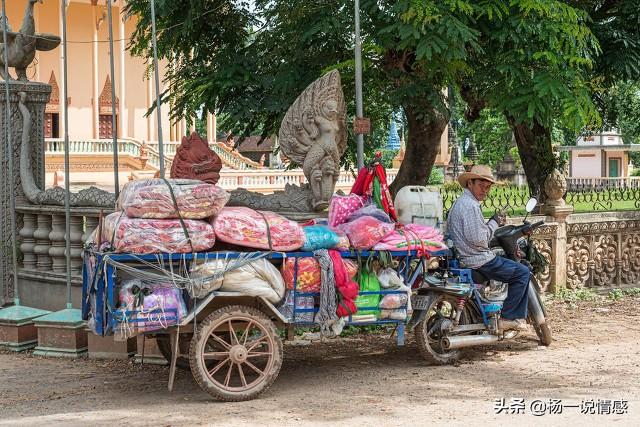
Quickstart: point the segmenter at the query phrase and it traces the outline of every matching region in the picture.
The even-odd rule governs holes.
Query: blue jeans
[[[503,304],[503,309],[501,313],[501,317],[508,320],[523,319],[527,318],[528,288],[531,274],[528,268],[524,265],[503,257],[497,256],[493,259],[475,270],[478,271],[485,276],[490,279],[508,283],[508,294],[506,299]]]

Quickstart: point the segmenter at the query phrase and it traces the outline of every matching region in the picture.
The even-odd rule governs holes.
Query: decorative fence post
[[[544,213],[554,218],[557,225],[556,231],[553,243],[552,257],[551,261],[554,268],[550,269],[552,274],[549,289],[550,292],[556,292],[561,289],[566,287],[567,269],[567,226],[566,219],[574,210],[573,206],[567,205],[563,198],[567,188],[566,180],[563,174],[558,170],[554,170],[546,179],[544,183],[544,189],[546,197],[544,205]]]

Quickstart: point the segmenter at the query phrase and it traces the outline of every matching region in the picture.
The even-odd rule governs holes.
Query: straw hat
[[[493,176],[492,170],[489,166],[485,165],[474,165],[469,172],[464,172],[458,177],[458,181],[463,188],[467,188],[467,181],[471,179],[481,179],[489,181],[492,183],[496,182]]]

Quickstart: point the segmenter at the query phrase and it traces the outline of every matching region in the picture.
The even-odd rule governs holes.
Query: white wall
[[[600,150],[576,150],[571,152],[571,176],[576,178],[591,177],[600,177],[602,170],[602,162]]]

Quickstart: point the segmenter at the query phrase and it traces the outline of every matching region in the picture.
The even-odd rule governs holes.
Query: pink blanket
[[[280,251],[293,251],[302,247],[305,240],[303,229],[297,223],[272,212],[259,212],[246,207],[224,207],[213,221],[216,236],[218,240],[228,243],[251,248]],[[271,248],[269,242],[268,233],[270,234]]]
[[[215,244],[215,233],[213,227],[204,220],[183,220],[191,241],[190,245],[180,221],[176,219],[163,220],[130,218],[120,212],[115,212],[104,218],[102,242],[112,242],[115,252],[122,252],[142,254],[147,253],[183,253],[204,251],[209,249]],[[96,241],[98,229],[94,233],[94,241]]]
[[[198,180],[172,179],[165,181],[161,179],[130,181],[123,189],[118,201],[118,209],[124,211],[131,218],[145,218],[168,219],[181,217],[185,219],[204,219],[216,215],[229,199],[229,194],[221,188]],[[179,211],[175,209],[176,203]]]
[[[423,249],[433,251],[446,249],[446,245],[444,245],[442,234],[436,229],[430,226],[415,224],[408,224],[399,230],[395,230],[386,236],[372,248],[376,250],[388,250],[392,251],[403,250],[419,250]]]
[[[370,249],[379,242],[386,236],[394,230],[395,224],[381,221],[371,216],[362,216],[352,221],[338,227],[346,233],[351,243],[352,248],[364,250]]]

